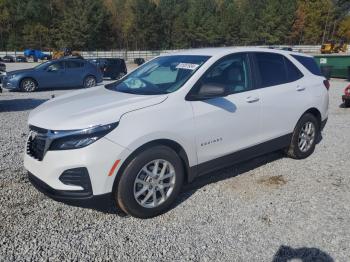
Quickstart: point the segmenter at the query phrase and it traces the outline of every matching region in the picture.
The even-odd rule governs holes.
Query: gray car
[[[61,59],[47,62],[30,69],[19,70],[8,72],[6,76],[3,79],[3,88],[14,90],[20,90],[26,92],[32,92],[42,88],[55,88],[78,87],[83,87],[87,88],[92,87],[103,81],[102,71],[93,64],[83,59],[69,58],[71,59]]]

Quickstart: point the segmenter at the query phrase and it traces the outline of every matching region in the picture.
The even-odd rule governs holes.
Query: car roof
[[[266,48],[254,47],[220,47],[218,48],[205,48],[191,49],[179,51],[162,55],[162,56],[183,55],[199,55],[203,56],[220,57],[230,54],[234,53],[243,52],[265,52],[281,54],[286,55],[299,55],[303,56],[312,57],[301,53],[277,49]]]

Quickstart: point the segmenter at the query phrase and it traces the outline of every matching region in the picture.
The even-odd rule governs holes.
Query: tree
[[[68,47],[79,50],[89,50],[99,48],[104,48],[108,31],[108,24],[107,26],[108,15],[101,1],[91,0],[72,0],[70,1],[66,0],[66,7],[63,13],[63,17],[58,29],[58,46],[63,47]]]

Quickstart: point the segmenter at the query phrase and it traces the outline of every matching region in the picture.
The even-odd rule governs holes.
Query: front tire
[[[85,88],[90,88],[96,86],[96,78],[92,76],[88,76],[84,79],[83,86]]]
[[[296,126],[293,133],[290,145],[287,150],[287,155],[292,158],[297,159],[304,159],[311,155],[314,151],[316,144],[317,140],[320,135],[320,127],[319,123],[314,115],[309,113],[306,113],[301,117]]]
[[[37,85],[36,81],[31,78],[25,78],[21,81],[20,86],[21,91],[26,92],[33,92],[37,90]]]
[[[120,208],[129,215],[140,218],[149,218],[154,217],[163,213],[169,209],[171,205],[175,200],[181,189],[184,178],[184,170],[182,162],[176,152],[170,148],[165,146],[159,145],[145,150],[137,154],[129,163],[122,174],[115,194],[115,198]]]

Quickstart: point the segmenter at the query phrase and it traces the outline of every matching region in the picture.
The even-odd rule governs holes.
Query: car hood
[[[23,73],[33,71],[33,69],[31,68],[29,69],[24,69],[11,71],[7,72],[7,75],[10,75]]]
[[[93,126],[113,123],[119,121],[123,114],[161,103],[166,100],[167,95],[139,95],[117,92],[99,86],[85,90],[81,90],[52,99],[44,103],[35,109],[30,113],[28,123],[35,126],[52,130],[68,130],[81,129]]]

